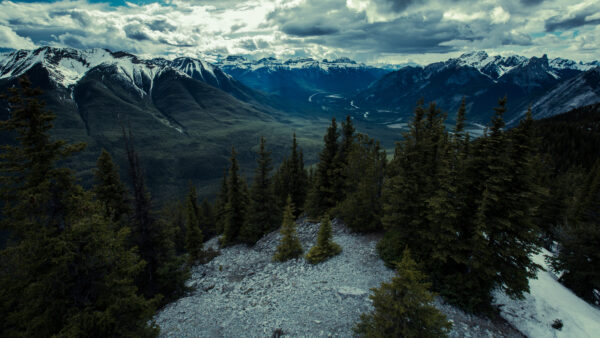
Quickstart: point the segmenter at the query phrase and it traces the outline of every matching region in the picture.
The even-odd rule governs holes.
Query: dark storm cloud
[[[127,37],[134,40],[140,41],[149,40],[149,41],[153,40],[149,34],[144,31],[144,25],[139,24],[135,23],[137,24],[130,24],[124,27],[123,29]]]
[[[157,19],[147,23],[147,25],[151,30],[161,32],[171,32],[176,30],[177,28],[176,26],[171,24],[165,19]]]
[[[462,34],[457,28],[442,22],[440,13],[424,19],[420,16],[416,16],[408,18],[401,18],[388,22],[366,23],[331,37],[325,37],[320,40],[316,39],[311,41],[343,48],[359,50],[372,50],[379,53],[396,53],[445,52],[451,51],[453,47],[443,45],[441,43],[459,38],[471,41],[479,37],[472,34]]]
[[[399,12],[403,11],[408,7],[414,3],[422,3],[425,1],[421,0],[383,0],[383,2],[385,2],[391,5],[391,10],[395,12]]]
[[[93,21],[89,14],[83,11],[75,10],[56,10],[49,13],[50,18],[66,17],[65,16],[69,17],[75,21],[77,21],[80,25],[85,27],[91,25]]]
[[[233,32],[234,32],[242,28],[247,26],[247,24],[245,23],[238,23],[240,24],[235,24],[231,26],[230,31]]]
[[[540,4],[546,0],[520,0],[521,3],[527,6],[531,6]]]
[[[331,26],[318,24],[311,24],[293,23],[286,24],[280,29],[286,34],[300,37],[328,35],[336,33],[339,31],[337,28]]]
[[[249,51],[253,51],[257,49],[258,48],[254,41],[252,40],[245,40],[238,43],[239,47],[243,48]]]
[[[483,20],[477,23],[473,27],[460,22],[444,20],[442,10],[431,9],[426,11],[418,11],[409,15],[403,15],[396,19],[368,22],[365,11],[352,11],[345,7],[339,7],[344,1],[326,4],[308,1],[305,6],[286,10],[275,11],[269,15],[270,22],[277,24],[283,32],[293,37],[304,38],[295,40],[294,44],[310,43],[354,51],[370,51],[374,53],[442,53],[456,50],[456,46],[444,44],[454,40],[471,41],[482,39],[489,27],[489,23]],[[395,1],[398,11],[416,1]],[[389,5],[394,1],[384,0],[378,0]],[[333,5],[340,9],[333,12],[330,9]],[[332,22],[337,25],[323,25],[324,22]],[[513,39],[504,38],[504,42],[510,43]],[[309,22],[300,18],[310,18]]]
[[[551,32],[559,30],[565,30],[575,28],[586,25],[595,25],[600,24],[600,19],[588,19],[587,17],[591,15],[596,14],[600,11],[600,6],[593,6],[593,8],[587,8],[569,17],[560,16],[556,16],[552,17],[545,21],[545,27],[546,31]]]

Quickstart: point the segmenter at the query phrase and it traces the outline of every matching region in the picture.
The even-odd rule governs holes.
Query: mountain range
[[[395,68],[391,66],[375,67],[356,62],[347,58],[317,60],[312,58],[300,58],[285,60],[279,60],[273,57],[265,58],[256,61],[247,59],[241,56],[229,56],[218,61],[216,65],[229,75],[251,88],[277,97],[288,104],[288,108],[303,109],[309,109],[313,106],[310,98],[316,94],[332,94],[348,96],[356,94],[365,88]]]
[[[81,173],[82,181],[90,183],[95,162],[101,148],[108,149],[125,172],[122,134],[124,128],[131,128],[152,189],[166,196],[179,194],[190,181],[204,188],[199,194],[209,196],[214,194],[233,145],[247,176],[251,176],[259,136],[266,136],[276,165],[289,149],[292,133],[296,131],[308,162],[316,160],[321,137],[331,116],[340,117],[351,114],[359,131],[379,139],[389,148],[398,140],[420,98],[435,102],[453,118],[462,98],[466,98],[470,132],[480,133],[488,122],[499,97],[508,96],[507,122],[514,125],[531,105],[535,118],[549,116],[600,101],[600,62],[582,63],[560,58],[511,56],[491,56],[483,52],[468,53],[452,59],[427,65],[370,66],[344,58],[334,60],[294,59],[285,61],[269,58],[253,61],[236,55],[223,58],[213,64],[191,57],[144,59],[128,53],[97,49],[85,50],[43,47],[35,50],[21,50],[0,54],[0,93],[17,84],[17,77],[24,75],[45,92],[42,97],[48,108],[57,114],[53,135],[72,141],[85,141],[89,148],[70,163]],[[1,103],[0,119],[8,113],[6,103]],[[4,142],[8,136],[0,134]]]
[[[144,60],[130,54],[99,49],[88,50],[62,49],[45,47],[30,51],[16,51],[5,54],[0,59],[0,92],[17,84],[17,78],[25,74],[34,85],[44,91],[42,97],[48,109],[56,113],[53,131],[54,136],[72,141],[82,141],[88,144],[86,151],[74,158],[70,165],[79,172],[84,183],[91,184],[93,168],[102,147],[108,149],[122,169],[122,174],[127,173],[122,138],[123,128],[132,130],[135,144],[147,173],[149,187],[167,197],[180,194],[189,181],[201,187],[200,195],[211,195],[215,190],[224,169],[227,165],[231,147],[235,146],[242,167],[250,177],[255,160],[254,148],[258,145],[260,136],[266,136],[276,164],[291,147],[292,132],[296,130],[307,159],[315,158],[321,131],[313,127],[322,123],[324,131],[327,121],[306,120],[287,115],[260,101],[266,98],[261,94],[247,87],[215,67],[200,60],[189,58]],[[9,111],[4,101],[0,116],[3,120]],[[0,138],[9,138],[5,133]]]
[[[597,61],[590,63],[580,63],[560,58],[549,60],[547,56],[527,58],[520,56],[490,56],[484,52],[465,53],[459,57],[421,67],[406,67],[386,75],[374,83],[367,89],[352,98],[352,106],[370,112],[368,118],[384,121],[396,121],[410,117],[417,101],[423,97],[426,102],[434,101],[445,110],[450,112],[450,118],[455,114],[463,97],[466,99],[468,110],[467,118],[472,122],[487,123],[499,98],[507,96],[508,100],[506,119],[515,122],[531,105],[536,116],[546,115],[542,102],[549,102],[548,94],[578,76],[593,77],[584,73],[593,74],[600,65]],[[594,103],[594,95],[590,95],[585,99],[580,94],[579,98],[565,97],[559,101],[554,101],[553,113],[564,112],[576,106]],[[576,90],[584,92],[589,89],[582,88]],[[586,85],[581,80],[576,85]]]

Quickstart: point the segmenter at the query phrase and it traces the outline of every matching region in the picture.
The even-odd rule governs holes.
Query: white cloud
[[[490,16],[493,24],[503,24],[508,22],[510,18],[510,13],[504,10],[501,6],[496,6],[492,11]]]
[[[32,48],[38,45],[71,46],[81,48],[102,47],[153,56],[177,55],[208,56],[212,54],[243,54],[261,57],[274,55],[279,57],[300,56],[330,57],[348,56],[363,61],[392,60],[440,60],[472,49],[485,49],[491,54],[515,52],[536,55],[544,53],[584,60],[599,59],[600,42],[598,36],[600,6],[596,0],[396,0],[199,0],[192,1],[172,0],[142,5],[129,4],[117,7],[80,0],[64,0],[53,3],[28,3],[0,2],[0,44],[6,48]]]
[[[6,48],[23,49],[30,49],[35,47],[35,45],[30,38],[26,37],[22,37],[17,34],[8,27],[0,26],[0,47]]]

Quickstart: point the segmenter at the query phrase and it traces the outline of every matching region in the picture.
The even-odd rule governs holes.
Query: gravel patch
[[[156,315],[155,320],[161,328],[161,337],[270,337],[277,331],[289,336],[312,337],[352,337],[352,329],[362,313],[373,310],[369,297],[370,289],[393,277],[394,271],[386,267],[377,255],[376,244],[381,236],[353,234],[340,222],[336,220],[332,221],[333,239],[343,250],[341,254],[317,265],[308,264],[303,258],[280,263],[271,260],[281,236],[278,231],[268,234],[253,247],[238,245],[220,250],[221,254],[207,264],[194,267],[188,285],[196,289],[190,294],[166,306]],[[451,337],[479,337],[518,336],[518,331],[478,317],[467,315],[437,299],[436,304],[455,323]],[[297,230],[305,252],[315,244],[319,224],[300,220]],[[218,248],[217,239],[213,238],[204,246]]]

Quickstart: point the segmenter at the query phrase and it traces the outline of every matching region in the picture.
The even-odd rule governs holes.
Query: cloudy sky
[[[29,49],[44,45],[89,48],[99,47],[130,52],[147,56],[166,56],[187,55],[210,59],[218,55],[239,54],[257,58],[271,55],[281,58],[308,56],[327,58],[346,56],[367,63],[385,62],[390,63],[415,62],[422,64],[445,59],[473,50],[484,50],[491,54],[547,55],[587,61],[600,59],[600,1],[596,0],[271,0],[166,0],[160,1],[140,0],[20,1],[0,1],[0,49]]]

